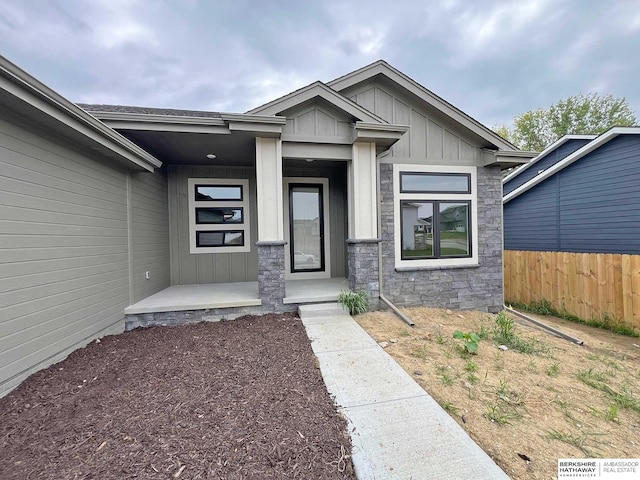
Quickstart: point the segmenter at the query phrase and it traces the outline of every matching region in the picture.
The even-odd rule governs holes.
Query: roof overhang
[[[162,166],[162,162],[100,121],[54,91],[0,55],[0,105],[28,123],[39,125],[54,133],[100,153],[122,167],[130,169],[152,171],[156,168]]]
[[[286,117],[226,113],[221,113],[219,117],[204,117],[121,112],[108,112],[92,111],[91,114],[112,128],[120,130],[155,131],[162,131],[192,133],[230,134],[234,131],[252,132],[264,136],[281,136],[282,126],[286,124]]]
[[[635,135],[640,134],[640,127],[613,127],[576,151],[546,170],[503,197],[503,203],[507,203],[563,169],[620,135],[627,134],[631,134]]]
[[[368,142],[375,142],[377,147],[389,148],[402,137],[402,135],[408,131],[410,127],[400,125],[384,124],[361,122],[356,122],[354,126],[353,139],[354,143],[359,141]]]
[[[538,154],[537,152],[533,152],[517,150],[497,150],[484,149],[484,160],[481,166],[499,166],[502,170],[525,164]]]

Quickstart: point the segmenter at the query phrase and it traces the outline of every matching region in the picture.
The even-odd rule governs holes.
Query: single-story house
[[[557,141],[526,165],[518,168],[504,179],[504,250],[598,253],[640,254],[640,131],[640,127],[615,127],[598,136],[566,136]]]
[[[335,300],[341,288],[364,289],[375,302],[381,295],[401,306],[424,305],[497,311],[503,306],[501,170],[522,163],[530,158],[484,126],[381,60],[327,83],[317,82],[242,114],[106,105],[76,105],[0,56],[0,392],[4,394],[37,369],[45,367],[100,336],[139,326],[235,317],[244,313],[293,311],[299,303]],[[431,250],[418,249],[403,241],[402,212],[415,206],[432,212]],[[457,214],[455,227],[444,226],[452,206]],[[445,232],[454,228],[455,238]]]

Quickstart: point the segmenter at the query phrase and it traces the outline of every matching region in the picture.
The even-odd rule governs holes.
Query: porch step
[[[300,305],[298,308],[298,312],[301,319],[313,318],[331,316],[349,316],[348,311],[341,304],[335,303],[321,303],[315,304]]]

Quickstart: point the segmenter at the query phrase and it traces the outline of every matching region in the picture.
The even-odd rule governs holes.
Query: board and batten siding
[[[102,335],[122,331],[124,327],[124,310],[129,304],[128,230],[126,173],[117,171],[14,123],[0,120],[0,396],[12,389],[31,373],[63,358],[75,349]]]
[[[505,250],[556,251],[586,253],[605,253],[640,254],[640,141],[639,135],[620,135],[504,205],[505,233]]]
[[[341,92],[357,103],[390,123],[410,126],[410,130],[397,143],[392,146],[392,158],[405,158],[428,159],[431,163],[455,161],[456,165],[469,164],[477,164],[480,158],[481,152],[479,148],[460,136],[455,127],[448,124],[447,119],[438,113],[420,105],[417,101],[411,100],[392,87],[380,82],[373,81]]]
[[[129,177],[129,193],[131,200],[130,204],[131,259],[132,294],[131,303],[139,301],[170,286],[169,212],[168,203],[168,184],[166,172],[162,168],[154,173],[147,172],[131,173]],[[144,278],[147,271],[150,275],[149,279]]]
[[[168,171],[170,231],[171,285],[223,283],[257,281],[258,274],[257,242],[257,222],[255,168],[249,167],[222,167],[169,165]],[[228,178],[249,179],[250,211],[250,239],[251,251],[246,253],[191,254],[189,241],[188,178]]]
[[[536,176],[543,173],[547,169],[574,152],[591,141],[587,139],[570,139],[555,150],[547,155],[543,158],[503,185],[503,195],[506,195],[522,185]]]

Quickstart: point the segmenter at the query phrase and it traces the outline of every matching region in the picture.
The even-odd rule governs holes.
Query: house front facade
[[[242,114],[104,105],[74,105],[7,61],[3,61],[1,172],[0,235],[12,242],[3,252],[6,307],[1,304],[0,382],[7,386],[97,336],[139,326],[233,317],[241,314],[288,311],[305,302],[334,300],[339,289],[366,290],[375,304],[380,296],[400,306],[425,305],[456,309],[471,308],[494,312],[502,308],[502,206],[501,169],[525,162],[528,157],[500,137],[385,62],[377,62],[327,83],[318,82]],[[329,285],[334,291],[318,293]]]

